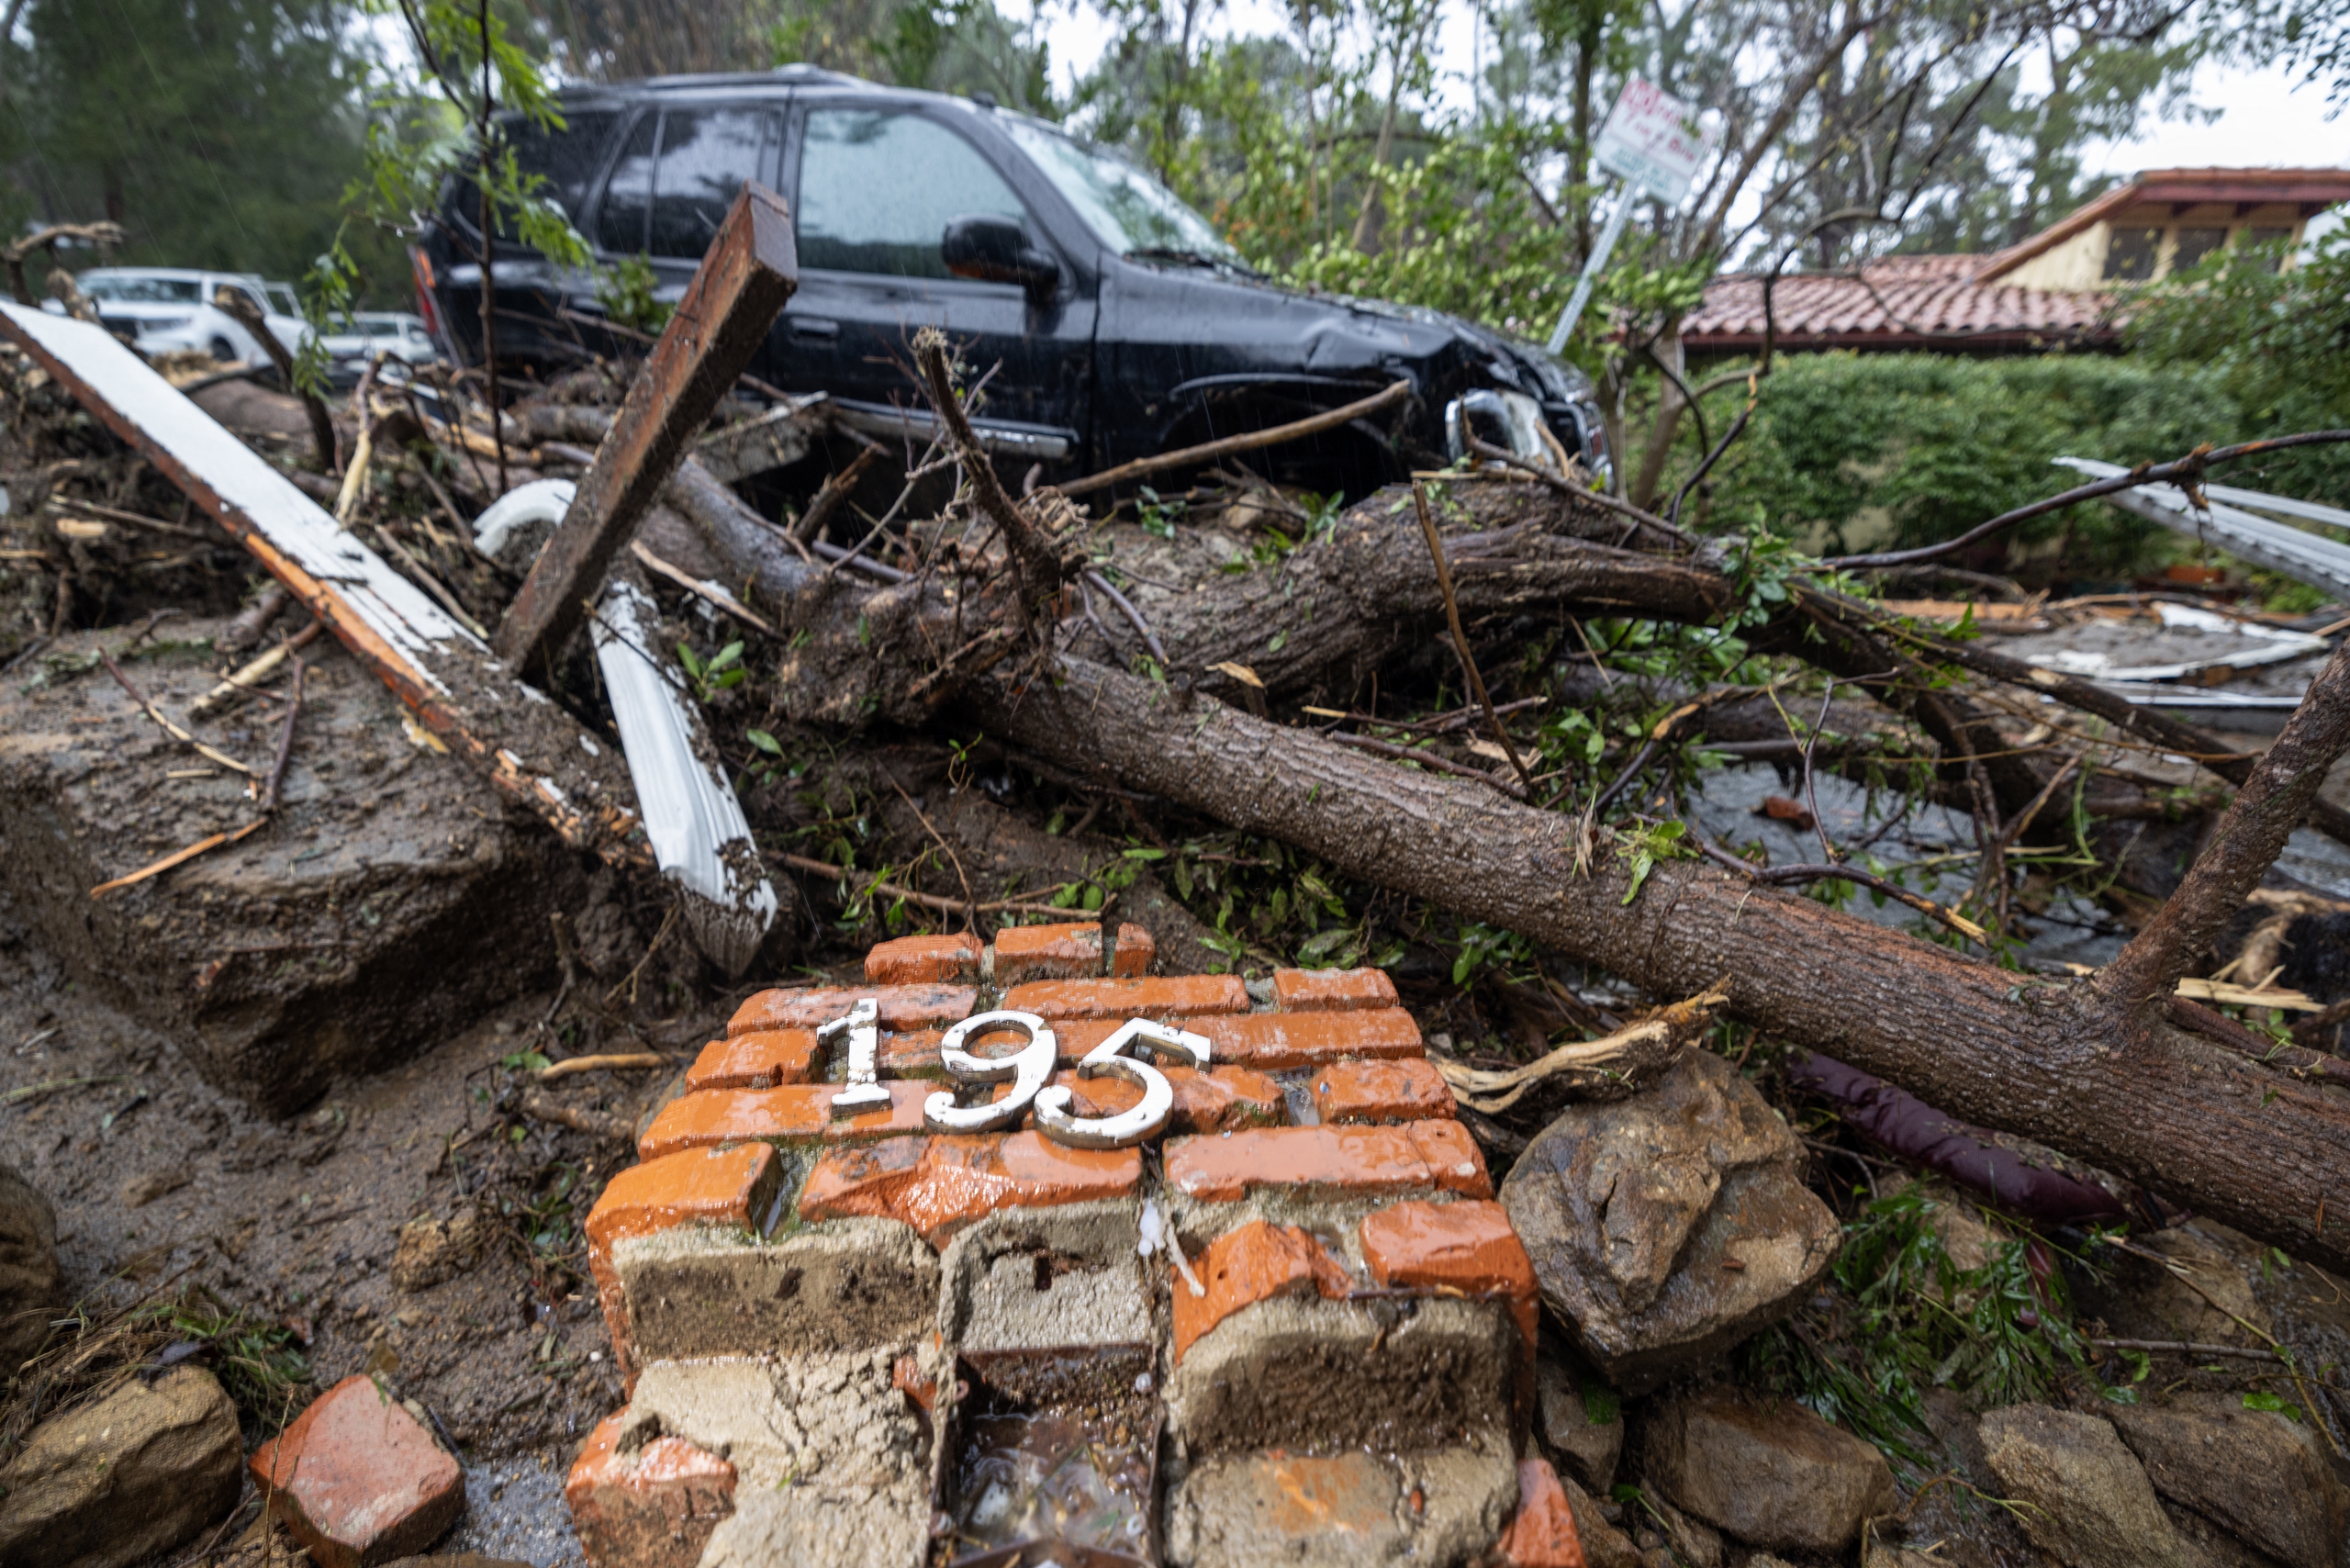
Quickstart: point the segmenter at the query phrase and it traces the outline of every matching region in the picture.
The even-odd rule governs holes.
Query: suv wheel
[[[235,361],[237,356],[232,346],[225,337],[214,336],[207,345],[207,351],[216,361],[226,364]]]

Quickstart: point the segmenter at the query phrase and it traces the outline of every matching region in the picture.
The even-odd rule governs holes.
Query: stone
[[[2277,1412],[2246,1409],[2236,1394],[2188,1393],[2158,1406],[2115,1406],[2110,1421],[2158,1493],[2199,1512],[2291,1568],[2330,1568],[2340,1561],[2350,1519],[2350,1495],[2319,1432]]]
[[[1638,1438],[1648,1483],[1682,1508],[1750,1545],[1767,1549],[1840,1552],[1857,1537],[1864,1520],[1894,1510],[1897,1496],[1890,1469],[1880,1451],[1791,1401],[1759,1402],[1724,1385],[1662,1401],[1642,1413]]]
[[[242,1447],[235,1407],[210,1372],[183,1365],[149,1383],[136,1378],[99,1401],[41,1422],[0,1472],[0,1564],[9,1568],[119,1568],[174,1551],[217,1523],[235,1505],[242,1486],[238,1469]]]
[[[0,1371],[10,1374],[39,1350],[49,1336],[50,1318],[66,1301],[57,1249],[54,1210],[45,1195],[8,1167],[0,1164]]]
[[[733,1464],[683,1439],[660,1433],[657,1420],[634,1419],[626,1411],[602,1421],[590,1435],[566,1479],[565,1494],[576,1530],[591,1562],[641,1568],[693,1568],[716,1526],[733,1512],[737,1473]]]
[[[1491,1432],[1505,1442],[1526,1355],[1522,1338],[1505,1311],[1494,1305],[1436,1295],[1400,1304],[1387,1298],[1332,1300],[1318,1294],[1284,1294],[1246,1305],[1194,1340],[1167,1379],[1165,1402],[1170,1430],[1194,1454],[1273,1448],[1317,1453],[1359,1445],[1389,1453],[1440,1448],[1472,1433]]]
[[[2031,1404],[1992,1410],[1978,1424],[1988,1462],[2006,1495],[2028,1506],[2020,1511],[2022,1527],[2033,1544],[2070,1568],[2201,1568],[2196,1555],[2179,1538],[2162,1509],[2144,1471],[2109,1421]]]
[[[1950,1568],[1945,1559],[1924,1552],[1888,1545],[1873,1540],[1869,1545],[1862,1568]],[[1751,1560],[1746,1568],[1756,1568],[1757,1560]]]
[[[1495,1442],[1402,1453],[1342,1452],[1325,1456],[1270,1451],[1215,1456],[1194,1464],[1167,1500],[1167,1559],[1172,1568],[1356,1568],[1360,1565],[1463,1565],[1494,1541],[1518,1504],[1521,1484],[1506,1443]]]
[[[1554,1340],[1546,1339],[1536,1365],[1536,1431],[1547,1451],[1571,1478],[1603,1496],[1613,1488],[1624,1441],[1625,1425],[1617,1396]],[[1595,1403],[1607,1419],[1593,1419]]]
[[[1575,1335],[1578,1349],[1611,1383],[1628,1394],[1645,1393],[1674,1372],[1707,1361],[1793,1311],[1825,1274],[1841,1238],[1835,1217],[1803,1184],[1803,1148],[1783,1120],[1727,1060],[1704,1050],[1689,1050],[1653,1087],[1624,1100],[1572,1105],[1536,1137],[1511,1170],[1500,1197],[1531,1258],[1548,1306]]]
[[[279,1437],[261,1445],[246,1462],[255,1484],[319,1568],[374,1568],[391,1560],[421,1552],[449,1529],[464,1509],[463,1471],[416,1416],[372,1378],[364,1374],[344,1379],[316,1399]]]
[[[489,1239],[490,1226],[475,1209],[465,1209],[445,1221],[423,1215],[400,1226],[390,1272],[394,1289],[406,1293],[421,1292],[471,1270],[479,1260]]]
[[[50,652],[84,673],[0,686],[0,902],[80,987],[175,1043],[208,1084],[277,1117],[307,1108],[334,1081],[354,1081],[408,1060],[554,978],[548,911],[597,908],[611,882],[468,764],[404,739],[407,709],[330,636],[310,651],[297,746],[271,831],[95,900],[90,889],[252,818],[243,778],[220,768],[211,778],[157,782],[187,758],[95,663],[122,640],[110,632],[68,632]],[[126,664],[126,674],[164,711],[178,715],[218,681],[210,645],[226,622],[181,617]],[[255,706],[198,726],[215,746],[265,773],[278,721]]]
[[[143,1174],[124,1182],[118,1192],[118,1197],[124,1208],[134,1210],[142,1207],[186,1186],[191,1177],[185,1170],[164,1170]]]
[[[1519,1498],[1516,1511],[1492,1551],[1494,1568],[1585,1568],[1585,1560],[1572,1511],[1561,1481],[1546,1460],[1529,1459],[1519,1462]]]
[[[1186,1198],[1202,1203],[1239,1201],[1255,1189],[1270,1186],[1362,1194],[1449,1192],[1473,1198],[1490,1198],[1494,1193],[1479,1148],[1457,1121],[1433,1120],[1394,1126],[1267,1128],[1168,1140],[1163,1149],[1169,1188]]]
[[[1642,1554],[1631,1539],[1608,1519],[1600,1503],[1572,1479],[1562,1475],[1558,1478],[1574,1521],[1587,1568],[1640,1568]]]
[[[1651,1491],[1644,1504],[1661,1528],[1665,1540],[1677,1562],[1690,1568],[1724,1568],[1725,1548],[1722,1534],[1700,1519],[1680,1510],[1663,1495]],[[1755,1561],[1766,1563],[1772,1560],[1759,1552]],[[1750,1562],[1747,1568],[1754,1568],[1754,1562]]]
[[[532,1564],[519,1560],[494,1558],[476,1552],[465,1551],[454,1553],[410,1556],[385,1564],[382,1568],[535,1568]]]

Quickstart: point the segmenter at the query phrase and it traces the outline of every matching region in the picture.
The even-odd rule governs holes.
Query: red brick
[[[1102,974],[1101,926],[1098,922],[1002,927],[995,935],[992,979],[999,987],[1009,987],[1028,981],[1055,979],[1097,978]]]
[[[1217,1238],[1192,1264],[1205,1293],[1196,1297],[1180,1276],[1172,1285],[1174,1358],[1179,1363],[1192,1343],[1233,1314],[1253,1304],[1277,1297],[1316,1294],[1340,1300],[1351,1292],[1352,1282],[1344,1267],[1312,1235],[1299,1228],[1256,1220]]]
[[[1519,1463],[1520,1503],[1510,1523],[1494,1547],[1490,1557],[1495,1568],[1585,1568],[1586,1562],[1565,1492],[1550,1462],[1536,1457]]]
[[[1398,1122],[1456,1116],[1457,1107],[1449,1085],[1436,1067],[1423,1058],[1379,1061],[1347,1061],[1326,1068],[1313,1077],[1312,1091],[1319,1116],[1326,1123]]]
[[[639,1142],[639,1157],[648,1161],[686,1149],[755,1141],[860,1141],[902,1135],[923,1128],[923,1103],[939,1085],[916,1080],[890,1080],[881,1085],[890,1095],[890,1105],[841,1119],[833,1118],[829,1104],[847,1085],[832,1083],[787,1085],[767,1090],[720,1090],[684,1095],[661,1109]]]
[[[975,935],[968,933],[952,935],[909,936],[877,944],[865,958],[867,981],[878,985],[924,985],[949,982],[973,983],[979,979],[983,946]]]
[[[899,1219],[915,1227],[934,1248],[997,1207],[1042,1207],[1130,1195],[1140,1183],[1142,1165],[1138,1149],[1080,1150],[1051,1143],[1032,1131],[1014,1134],[895,1138],[860,1148],[827,1150],[812,1167],[799,1201],[798,1216],[805,1222],[863,1215]]]
[[[637,1372],[628,1338],[625,1296],[610,1256],[614,1246],[623,1240],[684,1226],[755,1227],[774,1199],[781,1170],[773,1149],[763,1143],[719,1150],[691,1150],[623,1170],[608,1182],[586,1222],[590,1264],[618,1366],[631,1389]]]
[[[674,1436],[657,1436],[625,1453],[619,1447],[630,1417],[626,1410],[601,1422],[588,1437],[564,1488],[576,1531],[590,1562],[641,1568],[693,1568],[716,1525],[732,1513],[738,1473],[730,1462]]]
[[[462,1470],[420,1421],[368,1375],[355,1375],[339,1383],[312,1403],[279,1437],[260,1446],[247,1462],[254,1481],[319,1568],[367,1568],[423,1551],[454,1523],[465,1503]]]
[[[1376,969],[1277,969],[1272,978],[1276,1009],[1286,1012],[1344,1011],[1392,1008],[1398,1006],[1398,995],[1387,973]]]
[[[1164,1147],[1168,1184],[1181,1194],[1203,1202],[1239,1201],[1253,1188],[1269,1185],[1315,1188],[1355,1193],[1447,1191],[1475,1198],[1490,1198],[1493,1189],[1480,1152],[1458,1121],[1435,1120],[1384,1126],[1320,1126],[1273,1128],[1171,1139]]]
[[[758,1089],[808,1081],[816,1075],[820,1045],[811,1030],[789,1029],[755,1032],[707,1043],[688,1073],[687,1086],[688,1092],[716,1089]]]
[[[1146,1018],[1158,1021],[1247,1013],[1249,1004],[1244,985],[1237,976],[1146,977],[1043,981],[1014,986],[1005,994],[1004,1009],[1034,1013],[1049,1020]]]
[[[1301,1068],[1318,1068],[1344,1059],[1399,1059],[1423,1055],[1422,1035],[1411,1015],[1399,1008],[1340,1013],[1210,1014],[1184,1018],[1181,1027],[1206,1037],[1211,1043],[1211,1065],[1244,1067],[1268,1072]],[[1071,1019],[1054,1022],[1061,1058],[1073,1062],[1114,1030],[1129,1014],[1118,1014],[1100,1019]]]
[[[1118,929],[1111,972],[1114,978],[1135,978],[1148,975],[1156,961],[1155,937],[1147,929],[1130,923],[1122,923]]]
[[[883,1078],[939,1078],[945,1075],[940,1051],[944,1030],[923,1030],[900,1033],[884,1031],[878,1039],[877,1070]]]
[[[1171,1065],[1160,1065],[1158,1070],[1168,1079],[1175,1098],[1167,1127],[1175,1132],[1208,1133],[1246,1126],[1274,1126],[1286,1121],[1286,1102],[1281,1086],[1267,1076],[1245,1069],[1217,1068],[1206,1072]],[[1141,1101],[1143,1090],[1126,1080],[1106,1074],[1087,1079],[1066,1068],[1055,1075],[1053,1082],[1072,1091],[1071,1114],[1081,1117],[1107,1117],[1132,1108]],[[996,1097],[1012,1092],[1008,1085]]]
[[[1531,1261],[1501,1205],[1494,1202],[1467,1201],[1450,1203],[1404,1202],[1375,1211],[1363,1219],[1360,1229],[1364,1259],[1374,1281],[1384,1286],[1424,1287],[1455,1291],[1471,1297],[1505,1299],[1531,1349],[1539,1329],[1539,1297]]]
[[[871,996],[878,1002],[878,1024],[885,1030],[914,1030],[953,1022],[968,1015],[977,999],[976,989],[968,985],[925,984],[767,991],[750,997],[728,1022],[728,1037],[761,1031],[794,1028],[812,1029],[849,1013],[859,1000]]]

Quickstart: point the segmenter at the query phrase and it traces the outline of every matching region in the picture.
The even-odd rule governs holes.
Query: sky
[[[2221,111],[2216,121],[2151,121],[2131,140],[2102,143],[2090,149],[2086,161],[2090,173],[2127,175],[2144,169],[2202,166],[2350,166],[2350,112],[2329,121],[2323,88],[2297,87],[2284,70],[2208,65],[2196,73],[2194,102]],[[1092,65],[1111,39],[1112,26],[1095,8],[1080,6],[1074,17],[1059,11],[1046,26],[1056,69],[1064,87]],[[1455,96],[1462,95],[1476,55],[1469,6],[1449,5],[1439,24],[1438,62]],[[1283,7],[1268,0],[1232,0],[1210,29],[1220,36],[1276,32],[1285,27]]]

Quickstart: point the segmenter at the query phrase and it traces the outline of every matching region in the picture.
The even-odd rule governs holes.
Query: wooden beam
[[[497,633],[496,649],[510,668],[526,673],[548,667],[586,620],[611,564],[668,480],[684,452],[755,355],[797,285],[796,250],[787,207],[775,192],[746,183],[722,224],[686,294],[630,389],[563,520],[541,553]]]
[[[423,591],[364,545],[278,471],[100,327],[0,302],[0,329],[87,409],[208,512],[397,695],[449,749],[547,822],[565,840],[617,864],[649,865],[633,790],[615,748],[598,743],[577,721],[503,668],[482,643]]]

